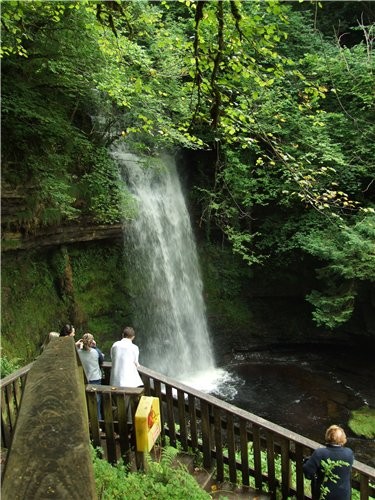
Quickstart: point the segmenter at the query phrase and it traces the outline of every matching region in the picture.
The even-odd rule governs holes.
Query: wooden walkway
[[[180,453],[176,458],[176,462],[184,466],[196,480],[203,490],[210,494],[213,499],[223,499],[234,500],[232,499],[245,500],[253,499],[260,500],[268,500],[272,498],[270,494],[260,492],[252,487],[235,485],[228,482],[223,482],[221,483],[216,480],[215,468],[210,472],[202,468],[195,467],[192,455]]]

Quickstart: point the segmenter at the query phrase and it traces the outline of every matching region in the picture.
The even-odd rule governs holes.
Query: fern
[[[125,498],[129,500],[165,500],[187,498],[194,498],[194,500],[202,500],[209,499],[210,495],[201,488],[184,466],[173,462],[179,450],[171,447],[167,447],[162,450],[160,462],[153,461],[150,456],[147,457],[148,465],[146,472],[131,472],[121,461],[114,467],[94,453],[94,470],[98,500],[121,500]]]
[[[173,464],[174,461],[178,453],[178,449],[170,446],[162,449],[161,458],[160,464],[163,469],[164,470],[168,471],[172,468]]]
[[[20,359],[18,358],[8,359],[8,357],[6,356],[1,356],[0,360],[1,378],[2,378],[12,373],[18,369],[20,368]]]

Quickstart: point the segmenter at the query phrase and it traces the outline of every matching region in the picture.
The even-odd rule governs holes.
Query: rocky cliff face
[[[34,219],[31,220],[27,218],[28,206],[27,199],[28,195],[26,191],[20,187],[19,189],[11,189],[3,184],[1,196],[1,222],[2,234],[1,239],[2,251],[34,249],[48,247],[59,246],[71,243],[85,242],[110,239],[115,240],[122,240],[123,228],[122,224],[97,224],[92,219],[82,217],[75,221],[70,223],[46,225],[42,225],[40,220]]]

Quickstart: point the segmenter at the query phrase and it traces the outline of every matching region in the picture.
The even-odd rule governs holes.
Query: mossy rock
[[[351,417],[348,424],[351,430],[357,435],[362,436],[369,439],[375,439],[375,409],[366,406],[359,409],[351,412]]]

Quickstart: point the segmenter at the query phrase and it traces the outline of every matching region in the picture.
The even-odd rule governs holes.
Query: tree
[[[348,49],[325,39],[306,24],[306,17],[282,10],[290,25],[284,28],[287,36],[281,35],[276,58],[284,64],[267,68],[272,75],[271,80],[259,80],[254,76],[250,89],[246,70],[238,62],[238,74],[234,77],[228,66],[222,70],[227,73],[219,82],[226,82],[226,95],[234,96],[223,104],[217,145],[218,155],[217,164],[211,186],[199,190],[203,206],[203,215],[207,223],[216,223],[227,236],[233,247],[248,263],[256,265],[277,260],[280,266],[295,251],[316,257],[318,274],[322,281],[322,290],[309,293],[308,299],[316,308],[314,317],[318,324],[335,327],[346,321],[351,315],[361,283],[373,281],[373,273],[369,272],[373,263],[373,190],[374,126],[371,117],[373,105],[373,61],[370,47],[364,44]],[[266,66],[258,51],[252,55],[261,68]],[[240,44],[248,55],[251,49]]]

